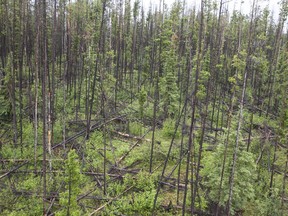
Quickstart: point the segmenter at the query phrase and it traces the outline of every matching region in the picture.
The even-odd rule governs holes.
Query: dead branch
[[[118,171],[123,175],[127,173],[136,174],[137,174],[142,170],[140,169],[126,169],[113,166],[109,171],[109,173],[110,173],[116,170],[117,171]]]
[[[182,206],[177,205],[173,206],[172,204],[169,204],[169,206],[163,205],[160,206],[165,209],[167,211],[169,211],[173,209],[180,210],[182,210]],[[212,216],[212,214],[207,213],[200,210],[194,209],[193,208],[193,212],[195,215],[199,215],[201,216],[203,215]],[[191,213],[191,208],[187,208],[186,207],[185,212],[190,213]]]
[[[142,160],[138,159],[137,160],[133,162],[129,165],[124,168],[124,169],[128,169],[134,167],[142,162]]]
[[[149,131],[150,133],[151,128],[145,132],[144,135],[142,135],[141,139],[137,140],[133,146],[127,151],[129,152],[127,152],[118,160],[117,164],[118,164],[128,156],[129,154],[139,143],[148,133]]]
[[[24,163],[17,166],[12,169],[4,174],[0,176],[0,180],[1,179],[7,176],[17,170],[22,167],[28,163],[28,161],[25,161]]]
[[[165,185],[169,187],[170,188],[177,188],[177,187],[181,190],[185,190],[185,184],[181,184],[177,185],[176,182],[171,183],[167,182],[166,182],[161,181],[159,182],[161,186],[165,186]]]
[[[41,174],[44,172],[41,170],[16,170],[12,172],[15,173],[34,173]],[[105,174],[101,173],[87,172],[83,172],[80,174],[82,174],[90,176],[102,176]],[[108,174],[110,173],[106,174],[107,175],[110,177],[117,178],[123,178],[124,176],[117,174]],[[51,171],[46,171],[46,173],[65,173],[65,171],[59,170],[49,170]],[[8,171],[4,170],[0,170],[0,173],[5,173]]]
[[[117,134],[126,138],[128,138],[136,140],[143,141],[143,140],[148,142],[152,142],[151,141],[150,139],[146,139],[142,137],[135,136],[128,134],[120,132],[113,130],[111,130],[112,132]]]
[[[253,137],[252,136],[250,140],[261,139],[259,140],[263,139],[267,139],[268,140],[276,138],[276,136],[272,135],[267,137],[265,136]],[[246,138],[244,139],[241,140],[245,142],[246,142],[250,139]]]
[[[42,198],[44,196],[37,194],[39,193],[28,191],[13,191],[14,194],[18,196],[31,197],[31,196],[36,197]],[[111,200],[110,199],[98,196],[85,196],[85,194],[83,195],[79,195],[77,199],[77,201],[78,201],[84,198],[87,199],[104,200],[109,201],[107,200]],[[56,192],[52,192],[46,197],[48,202],[49,199],[53,199],[51,203],[51,208],[53,204],[53,203],[56,198],[59,199],[59,190]],[[50,208],[47,209],[50,210]]]
[[[127,192],[133,188],[135,186],[130,186],[130,187],[123,191],[122,193],[110,200],[106,203],[98,208],[96,210],[89,214],[89,216],[91,216],[95,214],[103,209],[108,205],[119,198],[120,197]]]
[[[34,159],[0,159],[0,162],[27,162],[25,161],[29,162],[34,161]],[[64,159],[46,159],[46,161],[64,161]],[[43,161],[43,159],[41,158],[36,161]]]
[[[57,144],[52,147],[52,149],[54,149],[60,146],[62,146],[76,139],[81,136],[85,135],[87,130],[86,128],[84,129],[72,136]],[[122,115],[121,115],[110,119],[104,122],[100,121],[97,122],[91,126],[90,131],[93,131],[100,128],[108,123],[109,123],[115,120],[116,119],[126,116],[126,114]]]
[[[278,170],[274,170],[275,172],[276,173],[282,175],[284,175],[284,173]],[[288,173],[286,173],[285,178],[287,178],[288,177]]]
[[[54,204],[55,200],[56,202],[56,197],[53,197],[53,198],[47,210],[47,212],[50,212],[50,210]],[[59,194],[60,189],[63,187],[64,183],[64,181],[62,181],[60,186],[57,191],[56,194]]]

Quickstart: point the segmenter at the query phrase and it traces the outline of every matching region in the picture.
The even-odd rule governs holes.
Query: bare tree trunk
[[[244,80],[242,94],[240,106],[240,111],[238,121],[237,133],[236,137],[236,141],[233,155],[232,164],[232,168],[230,176],[230,183],[229,194],[227,212],[228,216],[231,214],[231,208],[233,196],[234,178],[235,174],[237,158],[238,154],[238,150],[239,146],[241,129],[243,118],[243,109],[245,93],[246,89],[247,75],[247,71],[246,71],[244,76]]]
[[[272,195],[273,184],[275,171],[276,154],[277,150],[277,142],[279,141],[276,141],[274,149],[273,158],[273,160],[271,170],[270,180],[269,187],[269,197],[273,196]]]
[[[11,82],[10,95],[12,102],[13,123],[13,142],[15,149],[16,149],[18,141],[18,137],[17,120],[16,101],[16,79],[17,63],[17,59],[18,55],[16,54],[18,50],[17,49],[17,44],[18,44],[16,36],[17,31],[16,26],[17,21],[16,12],[17,14],[16,7],[16,1],[13,1],[13,17],[12,36],[12,47],[11,45],[12,53],[12,71]]]
[[[284,199],[286,187],[287,170],[288,166],[288,155],[286,151],[286,160],[284,172],[283,174],[282,187],[281,203],[282,216],[283,214],[284,216]]]
[[[36,27],[37,31],[36,36],[35,51],[35,76],[34,80],[35,84],[34,97],[35,97],[34,106],[34,169],[36,174],[37,166],[37,155],[38,135],[38,91],[39,73],[41,65],[41,62],[39,57],[40,53],[39,47],[41,34],[40,31],[41,22],[40,17],[40,5],[38,0],[35,1],[36,15]]]
[[[193,187],[195,187],[193,180],[194,171],[193,166],[193,159],[194,151],[193,153],[194,144],[193,137],[195,121],[196,121],[195,115],[196,111],[196,107],[198,99],[197,100],[198,85],[199,75],[201,70],[202,50],[202,41],[204,29],[204,9],[205,1],[203,0],[201,2],[200,29],[199,27],[198,38],[197,57],[196,68],[195,81],[195,86],[192,93],[191,110],[192,110],[191,117],[191,122],[189,132],[188,148],[187,161],[185,177],[185,186],[183,202],[182,211],[182,215],[184,216],[185,215],[186,207],[186,203],[188,188],[189,170],[190,165],[191,167],[191,197],[192,195],[193,197]],[[192,197],[191,207],[191,215],[195,214],[194,213],[194,204],[193,200],[194,198]],[[192,58],[192,56],[189,57]],[[190,73],[190,71],[187,72]]]
[[[153,154],[154,149],[155,137],[156,124],[157,114],[158,97],[158,93],[159,89],[158,90],[159,76],[157,72],[156,77],[156,78],[154,86],[154,98],[153,115],[153,125],[152,138],[150,154],[150,161],[149,172],[152,173]]]
[[[248,77],[248,70],[250,69],[250,65],[248,64],[250,56],[252,51],[251,48],[253,33],[254,21],[254,17],[256,12],[257,6],[257,0],[253,0],[249,30],[248,43],[248,48],[247,46],[248,53],[246,59],[246,63],[243,82],[242,93],[240,104],[240,108],[239,112],[237,130],[236,136],[236,140],[233,154],[232,165],[229,182],[230,182],[229,193],[227,209],[227,215],[229,216],[231,213],[231,209],[233,197],[233,190],[234,184],[237,159],[238,154],[239,144],[241,137],[241,130],[243,119],[243,114],[244,102]]]
[[[86,139],[89,139],[90,132],[91,118],[93,112],[93,108],[95,95],[97,76],[97,71],[99,70],[100,62],[100,56],[102,41],[104,39],[103,34],[104,23],[105,19],[104,14],[105,16],[106,4],[106,0],[104,0],[102,4],[102,12],[100,28],[99,30],[100,34],[98,41],[98,49],[99,51],[97,53],[95,67],[93,76],[92,91],[91,99],[88,116],[87,123]]]
[[[43,65],[41,69],[42,73],[42,107],[43,129],[42,143],[43,151],[43,160],[42,164],[43,174],[43,215],[46,215],[46,195],[47,191],[46,172],[46,162],[47,140],[47,91],[46,87],[47,77],[48,62],[47,55],[47,48],[46,27],[46,0],[42,0],[41,5],[41,15],[43,16],[41,28],[42,32],[41,43],[42,45],[40,58],[41,56],[41,62]]]
[[[153,157],[155,140],[155,136],[157,113],[157,108],[159,100],[159,74],[160,73],[156,72],[158,66],[159,67],[161,66],[157,64],[156,58],[158,45],[153,39],[150,61],[150,68],[149,66],[150,72],[150,76],[151,82],[150,84],[152,89],[152,85],[154,89],[154,94],[153,113],[153,118],[152,135],[152,139],[150,153],[150,159],[149,172],[152,173],[153,161]],[[151,20],[151,23],[149,23],[151,32],[151,38],[155,39],[156,38],[156,34],[159,32],[159,28],[155,28]],[[138,83],[138,89],[140,90],[141,85],[142,84]],[[153,75],[154,81],[152,81],[153,79],[151,78]],[[160,58],[160,51],[159,52],[159,60]],[[138,80],[140,79],[138,75]],[[154,31],[154,35],[153,33],[152,31]],[[160,50],[160,46],[159,49]]]

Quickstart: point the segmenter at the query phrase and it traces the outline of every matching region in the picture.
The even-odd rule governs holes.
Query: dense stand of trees
[[[0,5],[0,163],[0,215],[89,215],[98,214],[111,215],[173,215],[288,215],[287,169],[288,165],[288,34],[286,24],[288,13],[288,0],[279,1],[280,13],[277,21],[267,8],[259,8],[260,0],[253,0],[250,13],[244,15],[241,10],[227,11],[227,1],[201,0],[200,11],[187,6],[185,1],[176,0],[170,8],[160,0],[159,5],[144,9],[140,0],[34,0],[1,0]]]

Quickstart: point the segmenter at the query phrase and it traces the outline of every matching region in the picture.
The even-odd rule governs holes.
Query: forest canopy
[[[288,33],[287,28],[288,0],[279,1],[280,12],[276,21],[269,8],[260,8],[261,0],[253,0],[249,14],[244,14],[241,10],[227,11],[228,1],[201,0],[200,10],[188,6],[186,1],[176,0],[170,8],[163,1],[156,7],[143,8],[140,0],[0,0],[0,9],[0,215],[218,215],[288,215],[288,142]]]

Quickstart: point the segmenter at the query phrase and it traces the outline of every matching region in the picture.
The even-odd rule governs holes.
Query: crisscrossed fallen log
[[[86,128],[84,129],[72,136],[57,144],[53,146],[52,147],[53,150],[58,147],[68,143],[72,141],[85,134],[86,132]],[[124,115],[117,116],[110,119],[104,122],[100,121],[96,123],[91,126],[90,131],[91,131],[95,130],[116,119],[126,116],[128,114],[124,114]],[[29,160],[24,160],[23,163],[16,166],[8,171],[4,174],[0,176],[0,180],[1,179],[7,176],[25,165],[29,163]],[[39,153],[38,158],[42,156],[42,154],[40,154]]]
[[[72,141],[85,134],[87,130],[86,128],[82,130],[72,136],[57,144],[52,147],[52,149],[54,149],[58,147],[66,144]],[[124,115],[117,116],[112,118],[108,120],[103,122],[104,121],[99,121],[92,125],[90,129],[90,132],[100,128],[105,125],[115,120],[116,119],[118,119],[127,115],[128,114],[124,114]]]

